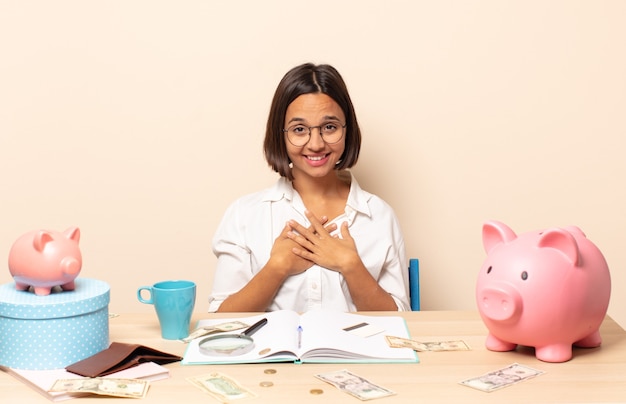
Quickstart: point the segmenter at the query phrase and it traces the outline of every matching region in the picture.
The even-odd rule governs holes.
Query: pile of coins
[[[275,384],[273,382],[269,381],[263,381],[258,384],[262,387],[271,387]],[[270,368],[266,369],[264,371],[265,374],[275,374],[277,370]]]

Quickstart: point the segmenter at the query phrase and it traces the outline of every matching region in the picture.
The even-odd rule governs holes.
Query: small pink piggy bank
[[[27,290],[31,285],[37,295],[49,295],[53,287],[60,285],[63,290],[74,290],[74,280],[78,275],[82,266],[82,257],[78,246],[80,235],[79,228],[72,227],[62,233],[44,230],[34,231],[24,234],[15,241],[9,253],[9,270],[15,281],[17,290]]]
[[[487,256],[477,280],[476,295],[479,312],[489,332],[485,346],[492,351],[512,351],[519,345],[534,347],[537,359],[548,362],[563,362],[572,359],[572,345],[591,348],[601,345],[599,327],[606,314],[610,297],[611,283],[607,264],[601,252],[578,227],[555,228],[516,235],[506,224],[491,220],[483,225],[483,243]]]

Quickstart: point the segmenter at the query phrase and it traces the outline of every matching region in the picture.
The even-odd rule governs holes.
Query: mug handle
[[[137,289],[137,297],[140,302],[146,304],[153,304],[152,288],[148,286],[144,286]],[[149,299],[144,299],[141,294],[141,293],[144,289],[145,290],[149,291],[149,295],[150,295]]]

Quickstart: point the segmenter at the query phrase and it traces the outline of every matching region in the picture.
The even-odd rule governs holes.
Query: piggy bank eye
[[[487,274],[489,274],[492,270],[492,266],[489,266],[487,270]]]
[[[528,273],[525,271],[524,270],[521,274],[521,279],[523,280],[527,280],[528,278]]]

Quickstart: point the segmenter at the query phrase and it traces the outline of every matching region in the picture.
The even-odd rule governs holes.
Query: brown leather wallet
[[[66,367],[67,371],[86,377],[98,377],[103,376],[129,368],[145,362],[154,362],[158,364],[164,364],[182,360],[182,357],[156,350],[142,345],[113,342],[110,347],[92,356],[70,365]]]

